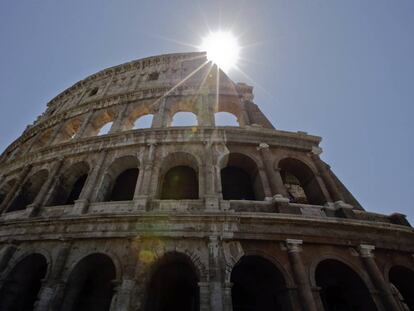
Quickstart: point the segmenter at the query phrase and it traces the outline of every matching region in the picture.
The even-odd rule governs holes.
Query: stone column
[[[77,201],[76,199],[72,211],[71,209],[71,213],[77,215],[86,213],[90,202],[94,193],[94,190],[100,190],[95,188],[100,186],[98,182],[102,169],[103,165],[105,162],[108,153],[106,150],[101,152],[101,155],[96,164],[88,176],[86,182]]]
[[[319,156],[314,153],[313,152],[312,157],[313,161],[315,164],[318,170],[321,175],[323,181],[331,197],[334,202],[339,201],[345,201],[343,196],[341,192],[339,190],[331,174],[330,169],[325,163],[323,163]]]
[[[123,106],[118,113],[116,118],[113,123],[109,132],[109,133],[113,133],[122,130],[122,126],[125,118],[126,113],[128,109],[128,104],[123,104]]]
[[[125,279],[120,282],[115,288],[114,293],[111,304],[110,311],[128,311],[130,310],[130,306],[131,298],[132,297],[134,288],[135,288],[136,282],[135,280]]]
[[[300,254],[301,250],[302,240],[286,239],[286,245],[290,264],[294,277],[295,282],[298,288],[299,298],[301,302],[302,310],[307,311],[317,311],[316,307],[315,302],[313,298],[312,292],[306,272]]]
[[[15,245],[9,244],[3,247],[0,252],[0,274],[6,268],[10,260],[14,254],[16,252],[17,248]]]
[[[215,126],[214,113],[212,110],[212,106],[209,99],[208,95],[202,95],[199,99],[197,103],[197,113],[199,122],[199,126]]]
[[[233,311],[232,300],[232,289],[233,283],[227,282],[225,282],[223,288],[223,311]]]
[[[163,127],[164,114],[165,110],[166,102],[166,98],[164,97],[159,100],[161,101],[159,105],[158,110],[154,115],[152,124],[152,128],[159,128]]]
[[[219,199],[216,191],[215,182],[215,167],[213,161],[213,149],[211,141],[206,141],[204,147],[205,161],[204,165],[205,179],[205,206],[206,210],[217,211],[219,208]]]
[[[34,310],[39,311],[56,310],[59,305],[60,307],[61,300],[63,297],[64,284],[60,281],[64,267],[66,263],[71,247],[71,243],[66,241],[60,248],[58,253],[50,275],[49,279],[44,281],[39,293],[38,297],[38,301],[36,302]]]
[[[82,138],[86,130],[89,125],[92,118],[94,114],[94,110],[90,110],[86,115],[83,120],[81,125],[77,133],[75,134],[74,139],[81,138]]]
[[[394,298],[390,286],[385,281],[382,274],[377,265],[374,259],[373,251],[376,247],[372,245],[361,244],[358,249],[360,256],[369,275],[371,280],[378,291],[382,302],[386,310],[401,310]]]
[[[199,288],[200,302],[200,311],[209,311],[214,309],[210,309],[210,305],[209,300],[210,300],[209,289],[209,283],[207,282],[199,282],[198,284]]]
[[[41,207],[43,206],[46,198],[46,196],[51,186],[55,180],[58,173],[63,164],[64,160],[60,157],[54,164],[51,170],[47,179],[42,186],[33,203],[27,206],[27,212],[28,217],[34,217],[38,215]]]
[[[146,155],[143,161],[142,166],[143,176],[140,188],[134,197],[143,196],[147,197],[150,193],[150,187],[151,183],[152,171],[153,170],[155,157],[156,147],[157,146],[155,142],[150,142],[147,146],[146,151]]]
[[[265,143],[260,143],[257,149],[259,150],[265,167],[266,172],[270,185],[273,196],[278,194],[283,196],[287,198],[288,196],[287,192],[280,174],[280,169],[276,170],[274,169],[272,155],[269,149],[269,145]]]
[[[220,248],[219,241],[217,236],[210,236],[208,245],[209,253],[209,283],[207,283],[209,287],[209,310],[216,311],[221,311],[223,307],[222,286],[221,259],[220,252]]]
[[[248,113],[246,107],[246,102],[244,99],[241,103],[241,112],[239,118],[239,122],[240,126],[244,126],[252,124]]]
[[[28,165],[28,166],[24,167],[18,177],[18,178],[12,187],[3,201],[0,205],[0,213],[2,213],[7,209],[10,204],[16,197],[20,192],[23,186],[27,176],[30,171],[32,166]]]

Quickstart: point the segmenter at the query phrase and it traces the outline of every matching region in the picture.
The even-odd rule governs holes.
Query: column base
[[[67,211],[69,215],[81,215],[87,213],[89,205],[89,200],[83,199],[78,199],[80,200],[75,200],[75,203],[73,207],[68,211],[65,210],[65,215]]]
[[[215,212],[219,211],[219,206],[220,206],[218,197],[214,195],[206,195],[204,199],[205,203],[205,211],[211,212]]]
[[[134,211],[138,211],[143,212],[147,210],[148,196],[137,196],[136,198],[135,196],[133,202],[134,200],[133,207]]]

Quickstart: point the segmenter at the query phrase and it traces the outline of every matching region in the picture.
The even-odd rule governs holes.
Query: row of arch
[[[192,200],[200,198],[200,183],[199,179],[200,167],[196,158],[189,153],[179,152],[170,154],[163,160],[160,169],[159,180],[155,198],[167,200]],[[256,163],[251,157],[240,153],[230,153],[220,165],[220,174],[221,192],[223,200],[252,200],[261,201],[265,199],[265,193],[262,178]],[[135,193],[139,193],[140,164],[136,156],[123,156],[113,161],[104,174],[101,183],[97,185],[99,189],[95,198],[96,202],[133,200]],[[324,204],[326,200],[313,172],[308,166],[299,160],[291,158],[286,158],[279,161],[280,175],[291,202],[320,205]],[[77,162],[64,170],[55,181],[51,192],[44,204],[48,206],[69,205],[79,199],[91,173],[91,166],[86,162]],[[43,169],[30,176],[23,185],[9,206],[7,211],[14,211],[23,209],[28,205],[34,202],[43,185],[48,178],[48,171]],[[0,203],[11,189],[15,181],[10,179],[0,190]]]
[[[289,283],[281,269],[271,261],[264,257],[256,255],[244,255],[232,269],[230,280],[232,284],[231,295],[233,311],[255,311],[294,310],[293,298],[289,290]],[[145,285],[145,311],[179,310],[184,311],[200,311],[200,273],[187,255],[176,252],[165,255],[152,266],[148,280]],[[60,298],[51,301],[56,309],[67,311],[104,311],[109,310],[114,293],[114,284],[120,277],[111,258],[103,253],[94,253],[83,258],[73,267]],[[367,311],[378,310],[369,289],[360,275],[344,262],[334,259],[324,259],[317,264],[314,274],[315,284],[319,289],[320,299],[326,311],[348,310]],[[32,310],[39,296],[42,280],[47,278],[49,268],[45,257],[37,252],[25,257],[16,264],[7,275],[0,289],[0,311],[13,310],[17,311]],[[393,266],[389,272],[388,279],[394,294],[402,310],[414,310],[414,289],[411,284],[414,279],[414,271],[402,266]]]
[[[67,121],[59,128],[50,128],[32,139],[33,141],[30,150],[36,150],[54,143],[61,143],[66,142],[78,137],[89,137],[105,135],[115,131],[123,131],[156,127],[196,126],[203,125],[199,116],[195,113],[191,111],[184,105],[178,108],[165,120],[157,121],[161,124],[156,124],[155,117],[155,112],[148,108],[134,110],[126,115],[121,112],[116,112],[110,109],[95,113],[89,120],[87,116],[81,116],[73,118]],[[242,126],[245,122],[240,122],[240,114],[236,108],[231,108],[230,111],[218,111],[214,113],[214,124],[217,126]],[[116,121],[121,113],[122,121]]]

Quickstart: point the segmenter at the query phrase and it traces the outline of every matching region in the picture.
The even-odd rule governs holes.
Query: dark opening
[[[159,76],[159,73],[157,72],[153,72],[148,75],[148,80],[151,81],[158,80]]]
[[[23,186],[18,194],[10,205],[7,211],[8,212],[23,210],[27,207],[26,206],[33,203],[43,184],[46,181],[48,174],[46,171],[41,171],[30,178]]]
[[[0,311],[24,311],[33,310],[41,285],[41,280],[45,277],[47,270],[47,261],[41,254],[32,254],[20,261],[7,277],[0,292]]]
[[[341,262],[334,260],[323,260],[318,266],[316,270],[315,275],[317,286],[321,287],[320,295],[325,309],[325,311],[347,310],[352,311],[366,311],[377,310],[377,309],[366,286],[361,278],[350,268]]]
[[[414,310],[414,271],[413,271],[401,266],[396,266],[390,269],[389,275],[389,279],[392,285],[395,286],[398,291],[396,295],[397,300],[404,306],[404,305],[410,309],[408,310]]]
[[[196,274],[190,265],[185,261],[180,258],[170,258],[167,262],[161,265],[155,272],[149,284],[149,291],[147,300],[146,311],[199,311],[199,298],[198,279]]]
[[[68,280],[62,304],[60,310],[65,311],[104,311],[109,310],[113,294],[113,281],[116,276],[115,267],[112,261],[108,256],[101,254],[94,254],[86,257],[79,262],[71,273]]]
[[[65,203],[66,204],[74,204],[74,201],[78,199],[84,186],[88,176],[88,174],[84,174],[78,178],[74,184],[70,193]]]
[[[326,200],[312,171],[309,167],[300,161],[295,159],[288,158],[281,161],[280,162],[279,166],[281,170],[280,172],[285,186],[290,198],[291,202],[296,203],[323,205],[326,201]]]
[[[252,182],[249,174],[244,171],[244,170],[237,167],[229,166],[221,170],[222,193],[224,200],[256,200],[255,196]]]
[[[131,169],[128,169],[119,174],[117,178],[113,187],[111,195],[108,201],[124,201],[133,199],[139,171],[136,167]]]
[[[98,89],[100,88],[97,87],[93,89],[92,89],[89,94],[89,96],[93,96],[97,94],[98,93]]]
[[[233,311],[264,311],[287,310],[292,310],[287,293],[286,285],[283,277],[279,270],[269,261],[258,256],[246,256],[241,259],[232,270],[231,277],[231,282],[233,283],[232,292]]]
[[[161,199],[173,199],[177,200],[182,199],[198,199],[198,180],[196,172],[191,167],[185,166],[177,166],[172,168],[165,174],[162,185]]]

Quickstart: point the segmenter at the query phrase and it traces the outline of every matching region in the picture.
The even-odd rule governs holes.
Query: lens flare
[[[205,51],[207,54],[207,59],[215,64],[224,71],[227,72],[232,68],[235,67],[239,58],[240,48],[237,38],[229,31],[216,31],[218,32],[213,32],[203,39],[202,43],[199,47],[200,51]]]

